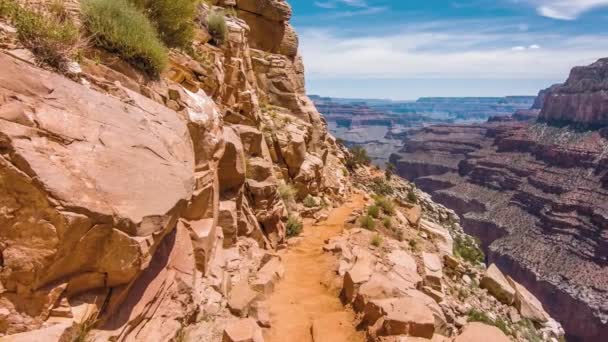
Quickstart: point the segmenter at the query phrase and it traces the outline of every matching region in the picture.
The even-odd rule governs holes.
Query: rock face
[[[440,125],[422,129],[408,138],[401,152],[390,156],[399,174],[414,181],[424,190],[432,193],[435,200],[455,210],[463,219],[465,232],[479,237],[487,253],[488,262],[493,263],[541,300],[548,312],[561,321],[572,340],[599,341],[608,333],[608,274],[605,269],[608,262],[608,181],[608,140],[597,130],[583,131],[567,127],[554,127],[541,122],[508,120],[468,126],[456,125]],[[575,68],[566,86],[557,86],[548,91],[541,117],[559,120],[568,112],[576,123],[602,124],[604,110],[588,99],[603,92],[597,88],[604,62],[599,62],[588,68]],[[575,106],[555,108],[558,102],[570,98],[586,99]],[[571,91],[588,84],[590,88],[581,88],[579,94]],[[595,79],[595,83],[583,81],[588,78]]]
[[[289,23],[292,8],[283,0],[253,1],[213,1],[236,9],[241,18],[227,17],[226,42],[220,47],[210,44],[205,22],[208,13],[221,9],[201,3],[194,50],[206,59],[198,61],[180,51],[170,51],[169,65],[158,80],[150,80],[107,51],[86,51],[77,71],[68,78],[37,67],[17,40],[14,29],[0,21],[0,174],[0,336],[16,334],[23,340],[39,340],[38,335],[60,340],[91,325],[91,341],[167,341],[180,338],[184,327],[198,320],[196,315],[214,315],[231,310],[245,317],[260,295],[269,293],[282,275],[281,261],[261,251],[285,244],[286,206],[278,190],[283,183],[290,184],[302,199],[311,194],[330,202],[340,202],[348,187],[342,172],[344,156],[305,91],[303,62],[298,53],[298,36]],[[262,340],[256,322],[238,321],[222,338],[229,341]],[[69,13],[78,15],[78,1],[69,1]],[[105,57],[98,62],[85,58],[99,54]],[[43,9],[52,1],[39,1],[36,5]]]
[[[593,127],[600,127],[608,125],[608,83],[606,82],[608,70],[608,59],[604,58],[588,66],[578,67],[573,68],[567,81],[562,85],[557,85],[550,88],[543,94],[544,100],[540,117],[545,120],[551,122],[556,122],[575,123]]]

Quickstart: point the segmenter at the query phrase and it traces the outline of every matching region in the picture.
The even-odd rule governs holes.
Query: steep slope
[[[495,262],[539,297],[554,316],[562,322],[572,340],[601,341],[608,332],[608,286],[608,235],[608,190],[607,186],[608,142],[600,130],[583,130],[573,127],[554,127],[547,124],[512,120],[473,126],[437,126],[424,129],[407,140],[404,149],[391,157],[401,174],[433,194],[432,198],[462,214],[465,231],[480,238],[491,262]],[[601,83],[603,61],[587,67],[575,68],[565,86],[555,86],[543,93],[544,106],[540,115],[546,122],[567,121],[576,125],[599,127],[605,125],[602,118],[603,108],[592,99],[603,94],[596,86]],[[584,81],[593,78],[594,82]]]

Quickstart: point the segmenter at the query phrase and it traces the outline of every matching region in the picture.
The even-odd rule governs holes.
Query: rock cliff
[[[488,261],[497,264],[515,279],[525,285],[545,303],[548,311],[561,321],[568,335],[575,341],[602,341],[608,332],[607,283],[608,240],[606,235],[608,224],[608,186],[606,179],[608,160],[608,140],[597,130],[582,130],[577,126],[556,127],[534,120],[522,121],[495,121],[473,126],[441,125],[423,129],[408,138],[401,152],[391,157],[401,175],[416,182],[421,188],[432,193],[435,200],[455,210],[463,219],[463,226],[466,232],[479,237],[488,254]],[[602,82],[601,70],[604,62],[600,61],[587,68],[575,68],[565,86],[555,86],[546,92],[541,117],[550,121],[567,119],[578,124],[602,125],[604,109],[592,100],[603,92],[598,87]]]
[[[573,68],[567,81],[562,85],[556,85],[548,89],[543,95],[541,118],[549,122],[566,123],[575,123],[590,127],[600,127],[608,125],[608,94],[608,85],[606,80],[608,79],[608,59],[601,59],[596,62],[588,66],[577,67]]]
[[[191,46],[170,49],[160,45],[167,59],[158,74],[150,74],[143,56],[126,58],[121,46],[90,36],[75,55],[61,49],[66,37],[90,34],[85,11],[79,1],[0,0],[0,249],[0,341],[264,341],[264,329],[278,318],[269,316],[266,301],[286,274],[283,258],[289,246],[296,248],[302,227],[325,221],[353,192],[353,183],[359,184],[369,199],[370,185],[385,189],[387,184],[356,175],[380,172],[366,167],[346,170],[351,154],[328,133],[325,121],[305,93],[304,69],[296,33],[290,25],[291,7],[283,0],[218,0],[195,3]],[[418,336],[446,339],[469,340],[484,333],[506,340],[505,332],[522,342],[521,333],[532,333],[545,341],[562,335],[558,325],[553,326],[538,300],[524,292],[518,283],[492,283],[482,290],[477,280],[501,275],[500,271],[486,272],[478,260],[468,264],[463,258],[439,259],[458,248],[445,226],[455,220],[454,213],[433,203],[427,195],[418,193],[422,207],[408,204],[406,213],[392,211],[392,201],[403,201],[404,192],[385,200],[385,211],[399,216],[399,229],[411,235],[411,247],[420,241],[430,253],[412,257],[399,251],[407,242],[393,240],[384,250],[394,250],[391,258],[377,261],[411,277],[406,284],[407,293],[397,292],[373,304],[364,320],[378,328],[370,331],[370,338]],[[168,37],[155,31],[167,22],[145,19],[193,2],[177,0],[155,12],[136,7],[170,3],[161,1],[95,1],[105,5],[116,4],[133,15],[113,27],[139,21],[141,30],[158,33],[148,40]],[[444,298],[452,300],[459,288],[468,293],[471,288],[474,307],[461,306],[461,313],[449,315],[459,303],[440,304]],[[512,291],[512,301],[500,306],[495,298],[500,291]],[[412,190],[410,184],[394,178],[395,188]],[[317,341],[327,337],[317,325],[312,334]],[[497,317],[465,313],[468,309],[484,310]],[[346,276],[344,291],[355,295],[358,286],[349,290]],[[459,227],[454,232],[457,239],[466,237]],[[441,272],[447,262],[455,271]],[[500,326],[508,314],[510,326]],[[39,31],[46,25],[57,30]],[[321,255],[321,244],[312,254]],[[474,242],[466,247],[477,252]],[[411,305],[418,310],[403,312]],[[421,262],[420,271],[411,269]]]

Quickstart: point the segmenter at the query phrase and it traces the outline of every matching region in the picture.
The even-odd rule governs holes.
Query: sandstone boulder
[[[436,254],[428,253],[423,251],[422,257],[424,268],[424,283],[434,289],[441,291],[442,289],[443,268],[443,264],[440,257]]]
[[[454,339],[454,342],[485,342],[489,341],[496,342],[509,342],[510,340],[501,330],[496,327],[477,322],[471,322],[466,325],[463,329],[462,333]]]
[[[245,180],[246,164],[246,159],[243,146],[239,136],[231,127],[225,127],[223,133],[223,137],[225,141],[225,151],[219,163],[219,173],[218,171],[220,185],[222,192],[236,189],[243,185]]]
[[[252,305],[259,295],[259,293],[253,290],[249,284],[246,279],[244,279],[234,285],[230,294],[228,302],[228,306],[231,312],[235,315],[241,317],[245,317],[247,316]]]
[[[495,264],[489,266],[480,282],[480,287],[487,289],[489,293],[493,295],[498,300],[508,305],[512,304],[514,300],[515,296],[515,291],[507,279],[504,275],[498,268]]]
[[[426,233],[431,237],[432,237],[439,250],[441,255],[453,255],[453,250],[454,244],[453,239],[448,229],[443,227],[440,225],[432,222],[425,219],[421,219],[419,224],[420,230]]]
[[[543,307],[542,303],[531,293],[523,286],[515,281],[511,277],[507,277],[508,281],[515,291],[514,305],[518,310],[522,317],[526,318],[538,323],[543,323],[548,321],[550,317]]]
[[[291,18],[292,10],[289,4],[284,0],[236,0],[237,8],[274,21],[287,21]]]
[[[3,194],[2,205],[5,209],[0,217],[0,241],[2,246],[3,268],[0,278],[5,290],[0,301],[21,313],[19,328],[13,331],[11,324],[3,325],[2,332],[17,332],[37,327],[46,316],[44,303],[53,296],[46,286],[59,279],[75,292],[130,284],[147,267],[161,241],[175,226],[180,211],[193,194],[195,154],[187,125],[172,110],[123,88],[124,100],[88,89],[62,77],[37,68],[0,53],[0,132],[2,149],[8,152],[0,157],[0,189]],[[37,294],[25,302],[19,298],[26,293]],[[38,322],[28,326],[30,315],[37,316]],[[23,302],[39,309],[23,310]],[[96,275],[105,274],[103,283]]]
[[[264,341],[261,330],[254,319],[250,318],[245,318],[229,323],[226,327],[223,334],[222,342],[262,342]]]
[[[415,298],[409,297],[396,298],[371,301],[366,308],[364,318],[365,322],[372,325],[371,329],[373,335],[380,336],[409,335],[413,337],[432,338],[435,330],[433,314],[424,303]]]

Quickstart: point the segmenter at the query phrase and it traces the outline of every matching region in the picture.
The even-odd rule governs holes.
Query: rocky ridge
[[[495,263],[514,279],[523,284],[544,303],[548,311],[563,324],[569,338],[575,341],[601,341],[607,332],[608,296],[606,263],[608,241],[606,237],[608,193],[606,179],[608,142],[601,130],[581,130],[580,126],[558,127],[532,120],[522,121],[517,118],[470,126],[440,125],[423,129],[409,138],[401,152],[390,157],[401,175],[413,181],[423,189],[432,193],[435,200],[455,210],[463,219],[464,231],[480,238],[490,263]],[[577,125],[601,125],[600,108],[591,103],[577,107],[567,99],[587,99],[596,89],[583,87],[585,77],[600,77],[601,61],[589,67],[575,68],[565,86],[554,86],[539,96],[544,103],[540,116],[547,121],[563,121],[562,113],[571,113],[569,120]]]
[[[171,49],[168,66],[158,79],[152,79],[110,52],[87,46],[77,62],[72,60],[64,75],[46,69],[22,43],[10,23],[0,22],[0,174],[0,341],[264,341],[262,328],[268,329],[271,319],[265,300],[284,275],[281,252],[297,241],[286,239],[296,216],[321,222],[352,193],[352,182],[367,183],[366,179],[353,178],[343,165],[349,153],[328,133],[325,122],[305,93],[303,61],[298,54],[298,37],[289,23],[291,8],[284,0],[220,0],[199,4],[193,54]],[[450,236],[431,220],[419,224],[427,237],[436,235],[442,243],[424,242],[435,253],[451,253]],[[433,273],[428,295],[437,298],[446,281],[441,259],[424,257]],[[223,45],[214,44],[205,19],[211,13],[223,13],[227,31]],[[448,337],[470,338],[492,328],[476,324],[467,325],[462,331],[446,317]],[[67,15],[78,19],[80,9],[78,1],[66,0]],[[435,205],[420,192],[422,207],[406,213],[416,223],[416,212]],[[51,1],[19,1],[44,11]],[[443,209],[431,216],[444,222],[453,216]],[[395,316],[407,314],[391,301]],[[393,332],[403,335],[418,334],[402,328]],[[426,317],[424,330],[434,324]]]

